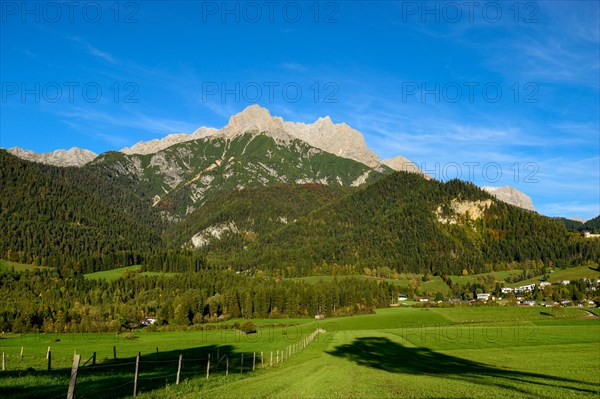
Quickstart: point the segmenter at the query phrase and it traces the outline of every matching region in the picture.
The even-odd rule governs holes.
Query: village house
[[[536,305],[536,301],[532,300],[525,300],[521,302],[521,305],[526,306],[534,306]]]
[[[552,283],[545,281],[543,281],[539,283],[539,288],[543,288],[547,286],[550,286],[551,284]]]
[[[478,295],[477,293],[477,298],[478,302],[479,300],[484,301],[488,301],[490,298],[491,293],[480,293]]]
[[[153,318],[147,318],[143,320],[142,323],[143,326],[149,326],[155,324],[157,321],[157,319]]]
[[[588,231],[584,231],[583,233],[583,237],[588,238],[600,238],[600,234],[594,234]]]
[[[526,292],[530,292],[534,290],[535,288],[535,284],[527,284],[529,285],[525,285],[515,288],[514,292],[519,293]]]
[[[505,287],[501,288],[501,293],[505,293],[504,294],[508,293],[512,293],[514,291],[513,288],[508,287]]]

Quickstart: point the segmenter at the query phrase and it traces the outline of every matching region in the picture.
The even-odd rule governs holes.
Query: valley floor
[[[141,378],[139,398],[467,398],[591,398],[600,396],[600,319],[595,308],[592,315],[581,309],[552,309],[536,308],[464,308],[434,309],[395,308],[378,310],[377,314],[333,319],[296,321],[293,327],[265,327],[255,336],[238,336],[233,332],[138,333],[138,338],[130,341],[118,340],[117,345],[124,356],[132,356],[140,349],[147,360],[170,359],[178,353],[203,349],[230,351],[231,359],[243,352],[246,357],[246,372],[239,374],[239,365],[230,364],[230,374],[225,376],[222,368],[206,380],[204,367],[187,374],[180,385],[174,385],[172,369],[158,384],[151,387]],[[83,341],[79,338],[56,341],[51,345],[57,348],[61,370],[52,375],[42,371],[26,372],[22,363],[21,371],[0,374],[0,397],[62,397],[67,390],[69,353],[76,346],[87,356],[91,350],[99,350],[100,366],[108,365],[115,336],[108,333],[97,337],[82,348]],[[78,397],[97,397],[103,383],[108,390],[123,383],[123,391],[113,391],[110,397],[131,397],[131,374],[94,374],[90,371],[78,381]],[[268,352],[297,342],[318,327],[324,330],[308,347],[272,367],[249,372],[252,350]],[[17,337],[4,340],[2,350],[13,355],[22,345]],[[38,343],[26,343],[29,351],[42,351],[48,343],[38,339]],[[152,353],[159,344],[161,356]]]

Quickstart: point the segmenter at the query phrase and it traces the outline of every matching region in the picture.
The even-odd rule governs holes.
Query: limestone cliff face
[[[536,211],[536,210],[530,197],[524,193],[511,186],[497,187],[485,186],[481,188],[493,195],[498,199],[506,203],[528,210],[532,211]]]
[[[280,142],[290,141],[295,138],[301,140],[314,147],[344,158],[355,160],[373,168],[380,166],[379,158],[367,145],[362,134],[344,123],[334,124],[329,116],[319,119],[311,124],[287,122],[280,117],[273,117],[268,110],[257,105],[252,105],[230,118],[229,123],[215,134],[215,137],[223,137],[232,138],[247,132],[266,133]]]
[[[461,219],[477,220],[484,216],[485,211],[492,205],[492,200],[476,201],[460,201],[456,199],[452,200],[448,210],[446,211],[440,206],[436,211],[436,215],[440,223],[447,224],[455,224],[460,223]]]
[[[329,116],[317,119],[313,124],[286,122],[285,127],[288,132],[295,137],[315,147],[338,156],[358,161],[373,168],[378,167],[381,163],[379,157],[368,147],[362,134],[344,123],[334,124]]]
[[[38,153],[28,150],[21,149],[20,147],[14,147],[7,150],[10,153],[20,158],[34,162],[42,163],[57,166],[82,166],[90,162],[98,156],[91,151],[75,147],[68,150],[60,149],[52,152],[42,153]]]

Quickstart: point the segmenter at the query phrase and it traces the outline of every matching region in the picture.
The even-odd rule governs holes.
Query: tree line
[[[396,288],[386,283],[354,278],[343,278],[309,284],[305,282],[276,279],[267,277],[259,278],[232,271],[203,269],[199,272],[188,272],[176,275],[144,276],[134,273],[113,281],[88,279],[83,276],[63,276],[56,270],[42,270],[21,272],[0,271],[0,297],[5,298],[0,305],[0,330],[17,332],[38,331],[50,332],[117,331],[137,327],[146,318],[156,318],[159,325],[178,326],[183,328],[190,325],[227,320],[231,318],[269,318],[312,317],[317,314],[335,316],[368,313],[379,307],[388,306]]]

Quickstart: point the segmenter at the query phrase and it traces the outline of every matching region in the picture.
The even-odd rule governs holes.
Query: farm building
[[[527,284],[529,285],[525,285],[515,288],[514,292],[530,292],[534,290],[535,286],[535,284]]]
[[[148,326],[152,325],[156,323],[157,319],[153,318],[147,318],[143,320],[142,323],[143,326]]]
[[[491,294],[489,293],[481,293],[477,294],[477,300],[486,301],[488,301],[490,298]]]

